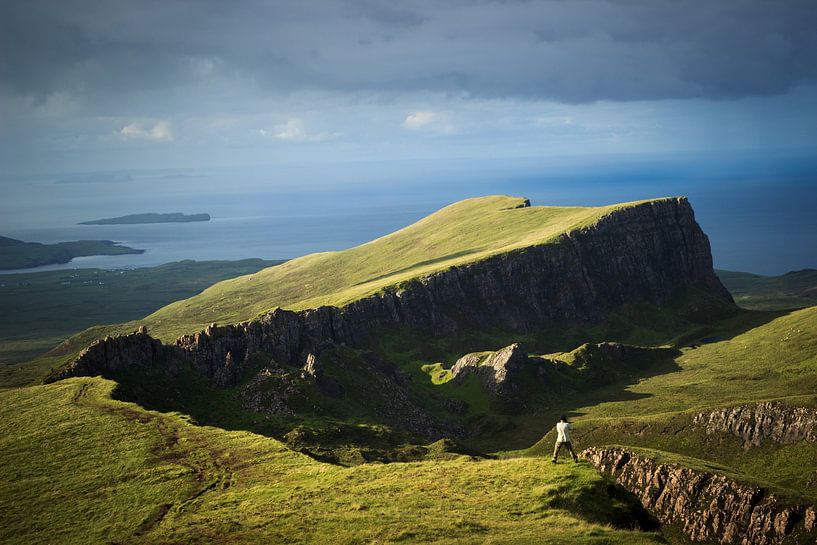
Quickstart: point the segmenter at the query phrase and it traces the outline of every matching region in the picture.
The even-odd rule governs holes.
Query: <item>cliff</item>
[[[582,453],[599,471],[610,476],[617,482],[640,499],[642,503],[662,524],[677,525],[691,541],[743,545],[781,545],[811,542],[817,537],[817,511],[814,506],[789,504],[768,490],[731,479],[722,475],[700,471],[673,464],[663,464],[619,448],[589,448]]]
[[[706,430],[707,435],[720,435],[726,433],[733,435],[743,440],[745,449],[761,445],[764,440],[783,444],[792,443],[803,440],[817,443],[817,409],[805,407],[792,407],[779,402],[762,402],[764,403],[749,404],[697,413],[693,420],[693,424]]]
[[[186,356],[199,371],[225,385],[236,379],[248,354],[265,352],[279,362],[303,365],[309,357],[332,345],[359,346],[368,335],[381,328],[407,328],[441,336],[465,327],[500,327],[522,332],[574,323],[593,323],[602,320],[610,311],[625,303],[663,304],[675,291],[692,285],[701,287],[729,303],[732,299],[713,272],[709,241],[694,219],[692,208],[684,197],[643,202],[614,211],[589,226],[562,235],[554,242],[515,250],[431,274],[350,303],[342,308],[328,306],[296,312],[277,309],[253,321],[223,326],[212,325],[197,334],[181,336],[172,348],[164,347],[166,354]],[[80,374],[99,374],[109,366],[99,354],[113,354],[122,341],[107,340],[103,347],[84,353],[66,367],[48,377],[48,381]]]

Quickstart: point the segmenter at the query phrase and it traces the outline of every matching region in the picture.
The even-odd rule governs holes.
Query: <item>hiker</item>
[[[573,449],[571,436],[572,426],[568,421],[565,415],[562,415],[559,422],[556,425],[556,431],[557,433],[555,446],[552,459],[552,463],[557,464],[558,454],[562,446],[566,447],[570,453],[575,463],[578,462],[578,458]]]

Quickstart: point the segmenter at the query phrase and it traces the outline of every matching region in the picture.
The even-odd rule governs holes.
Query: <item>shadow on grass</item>
[[[621,369],[607,368],[597,375],[576,373],[567,366],[555,371],[539,372],[532,368],[513,398],[499,403],[489,400],[482,388],[460,391],[452,384],[436,385],[419,369],[424,361],[444,361],[464,354],[466,348],[495,349],[519,340],[532,347],[576,346],[576,341],[618,340],[628,342],[644,333],[637,328],[620,328],[613,318],[605,327],[574,329],[558,338],[547,333],[540,336],[503,331],[494,331],[481,335],[481,344],[476,336],[431,339],[409,332],[385,332],[385,341],[370,346],[399,370],[393,384],[405,391],[409,399],[432,418],[466,427],[470,436],[433,455],[460,454],[479,456],[483,453],[524,449],[537,442],[551,429],[561,414],[576,415],[578,408],[602,403],[635,401],[651,395],[631,392],[629,387],[647,378],[681,371],[674,359],[679,353],[666,348],[666,357]],[[185,363],[178,363],[176,374],[130,367],[106,377],[119,382],[118,397],[153,410],[185,413],[201,425],[210,425],[229,430],[249,431],[275,438],[318,459],[348,465],[373,461],[412,461],[429,455],[430,449],[423,450],[428,441],[388,423],[365,398],[388,394],[365,390],[366,383],[347,368],[348,377],[340,390],[346,393],[341,397],[312,395],[297,401],[294,415],[285,411],[254,412],[245,408],[239,397],[240,386],[220,389]],[[659,340],[678,346],[693,346],[703,338],[715,336],[728,339],[785,314],[780,312],[753,312],[736,310],[719,319],[687,329],[682,336],[672,327]],[[451,411],[450,400],[465,401],[465,409]],[[287,371],[296,376],[299,368],[290,366]],[[618,316],[626,316],[630,311],[622,310]]]

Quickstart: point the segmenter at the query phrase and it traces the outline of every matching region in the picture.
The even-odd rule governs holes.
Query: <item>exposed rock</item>
[[[804,542],[817,537],[814,506],[788,504],[766,489],[733,480],[722,475],[700,471],[674,464],[663,464],[619,448],[589,448],[582,453],[599,471],[612,477],[618,483],[638,497],[644,506],[663,524],[677,525],[690,540],[726,544],[753,545],[784,545]]]
[[[143,326],[139,332],[118,336],[109,336],[97,340],[81,351],[77,357],[65,367],[51,372],[43,382],[48,383],[75,376],[82,376],[103,375],[132,366],[155,367],[162,365],[172,374],[177,369],[173,363],[174,356],[180,355],[171,347],[164,346],[160,341],[149,336]]]
[[[261,351],[279,363],[303,366],[309,353],[318,354],[332,345],[361,346],[362,341],[380,328],[407,328],[442,336],[463,327],[500,327],[527,332],[566,323],[594,323],[623,303],[664,303],[677,289],[693,285],[705,288],[727,302],[732,299],[713,272],[709,241],[695,221],[693,211],[685,197],[646,202],[609,213],[590,226],[562,235],[556,242],[517,250],[428,275],[399,288],[393,287],[340,308],[327,306],[295,312],[277,309],[252,322],[221,326],[214,323],[201,332],[180,337],[176,342],[177,349],[165,352],[185,355],[199,372],[226,385],[237,377],[247,356]],[[112,367],[143,362],[139,341],[125,335],[115,343],[122,351],[83,353],[52,380],[80,374],[101,374]],[[494,376],[501,382],[504,371],[497,369]],[[126,346],[133,340],[136,345],[132,350]]]
[[[309,376],[315,379],[321,378],[323,374],[323,367],[314,354],[310,353],[306,357],[306,362],[303,367],[302,372],[302,376]]]
[[[453,380],[461,380],[472,373],[478,375],[486,389],[492,394],[496,396],[508,394],[516,385],[514,379],[524,367],[527,360],[527,354],[517,342],[487,355],[477,353],[469,354],[459,359],[451,369]]]
[[[731,434],[743,440],[745,450],[760,445],[765,440],[783,444],[791,443],[803,440],[817,443],[817,409],[808,407],[793,407],[774,401],[739,406],[698,413],[692,421],[697,427],[703,427],[708,435]]]
[[[255,412],[281,416],[292,416],[294,413],[287,403],[290,396],[297,393],[297,385],[285,376],[285,370],[278,368],[264,367],[245,385],[240,389],[239,396],[243,408]],[[276,381],[275,387],[269,387],[269,381]]]

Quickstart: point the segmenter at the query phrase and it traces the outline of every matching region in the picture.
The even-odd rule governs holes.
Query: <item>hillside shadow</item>
[[[563,414],[570,419],[586,414],[580,408],[607,403],[622,403],[638,401],[654,397],[651,393],[634,392],[630,388],[643,380],[678,372],[682,370],[673,357],[657,361],[648,368],[633,375],[628,379],[583,391],[565,392],[561,395],[551,397],[547,403],[532,407],[507,416],[509,423],[508,428],[486,437],[473,437],[466,440],[466,444],[476,449],[489,452],[513,451],[527,449],[538,443],[546,436],[553,433],[554,426]]]
[[[425,444],[405,431],[391,427],[375,414],[360,415],[353,418],[331,413],[318,415],[305,411],[295,415],[284,412],[255,412],[243,407],[237,396],[237,388],[218,388],[208,379],[182,364],[177,367],[182,370],[174,376],[162,371],[130,368],[105,376],[121,384],[116,393],[118,399],[135,402],[150,410],[185,413],[198,425],[209,425],[232,431],[247,431],[274,438],[292,446],[290,431],[305,430],[316,438],[315,447],[325,440],[331,442],[330,448],[344,449],[359,457],[361,463],[368,461],[410,461],[417,458],[400,450],[403,446]],[[475,426],[476,436],[462,438],[457,448],[463,453],[477,456],[483,453],[525,449],[541,440],[562,414],[582,416],[581,408],[606,403],[638,402],[654,395],[631,391],[633,386],[644,380],[682,371],[676,360],[680,351],[672,356],[658,360],[621,378],[589,388],[566,388],[564,384],[543,384],[543,392],[535,401],[485,411],[486,423]],[[690,349],[710,337],[726,340],[786,314],[782,312],[741,311],[728,318],[686,335],[683,340]],[[437,416],[471,426],[476,413],[448,414],[441,409],[450,396],[436,385],[431,384],[428,375],[420,373],[427,384],[418,388],[417,384],[409,384],[412,399],[419,403],[438,404],[436,411],[432,406],[424,407]],[[306,445],[301,451],[323,461],[338,461],[329,453]],[[503,332],[502,336],[488,336],[492,345],[514,340],[513,333]],[[417,347],[430,347],[408,332],[402,340]],[[450,346],[433,346],[434,353],[450,353]],[[387,357],[396,354],[386,349]],[[436,391],[441,395],[425,396]],[[412,360],[419,354],[412,352]],[[406,367],[397,362],[396,367]]]

